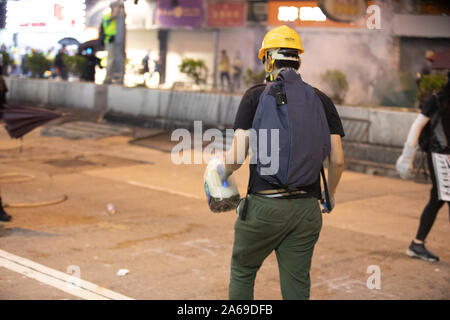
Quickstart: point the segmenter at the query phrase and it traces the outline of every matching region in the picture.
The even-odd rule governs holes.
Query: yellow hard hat
[[[262,60],[265,54],[268,49],[279,48],[288,48],[295,49],[299,50],[299,54],[303,53],[302,43],[298,33],[294,30],[284,25],[271,30],[265,35],[258,57]]]

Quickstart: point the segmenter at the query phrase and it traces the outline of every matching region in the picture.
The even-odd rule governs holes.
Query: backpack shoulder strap
[[[285,87],[282,80],[279,77],[276,82],[271,85],[268,94],[274,97],[276,102],[277,106],[281,106],[282,105],[287,104],[287,98],[285,90]]]
[[[260,83],[262,84],[257,84],[249,88],[247,91],[249,91],[256,88],[260,87],[264,87],[267,85],[264,83]]]
[[[321,170],[321,175],[323,183],[325,196],[325,199],[321,198],[321,202],[323,205],[325,201],[325,205],[322,211],[324,213],[330,213],[332,209],[331,206],[330,199],[327,182],[324,169],[323,166]],[[321,102],[325,112],[325,106],[326,102],[322,99],[324,99],[323,94],[320,90],[314,87],[314,90]]]

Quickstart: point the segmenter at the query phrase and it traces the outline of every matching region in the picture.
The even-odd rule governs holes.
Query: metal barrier
[[[342,125],[343,125],[346,136],[345,135],[344,151],[346,167],[355,162],[361,162],[355,156],[358,149],[362,143],[369,143],[369,132],[371,124],[370,120],[354,118],[346,117],[341,117]]]

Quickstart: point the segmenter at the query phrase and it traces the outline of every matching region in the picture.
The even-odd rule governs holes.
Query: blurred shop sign
[[[147,29],[151,29],[154,24],[153,17],[154,19],[154,14],[156,3],[151,3],[147,1],[138,1],[137,3],[130,1],[125,1],[124,3],[126,15],[126,21],[127,29],[130,30]]]
[[[204,17],[203,0],[179,0],[175,1],[171,0],[159,0],[155,14],[157,26],[166,28],[183,27],[200,27],[203,25]]]
[[[365,19],[364,21],[365,14],[356,21],[348,22],[339,22],[331,20],[323,11],[319,5],[319,1],[268,1],[268,17],[267,22],[269,26],[277,26],[286,24],[295,27],[317,27],[340,28],[365,28]]]
[[[21,0],[19,1],[8,1],[7,14],[7,28],[14,32],[71,32],[84,30],[85,26],[86,8],[85,0],[41,0],[37,1],[29,0]]]
[[[322,10],[327,17],[332,20],[339,22],[353,22],[358,20],[365,16],[367,8],[367,1],[363,0],[320,0],[319,5]]]
[[[242,1],[223,1],[209,0],[207,4],[207,25],[210,27],[241,27],[245,25],[246,15],[246,2]]]
[[[247,19],[248,21],[257,22],[266,22],[267,20],[267,1],[265,0],[250,0],[249,2],[248,0]]]

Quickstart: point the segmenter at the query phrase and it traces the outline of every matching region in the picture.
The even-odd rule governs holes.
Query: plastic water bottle
[[[114,205],[115,204],[109,203],[107,205],[107,210],[108,214],[112,215],[116,214],[116,209]]]

